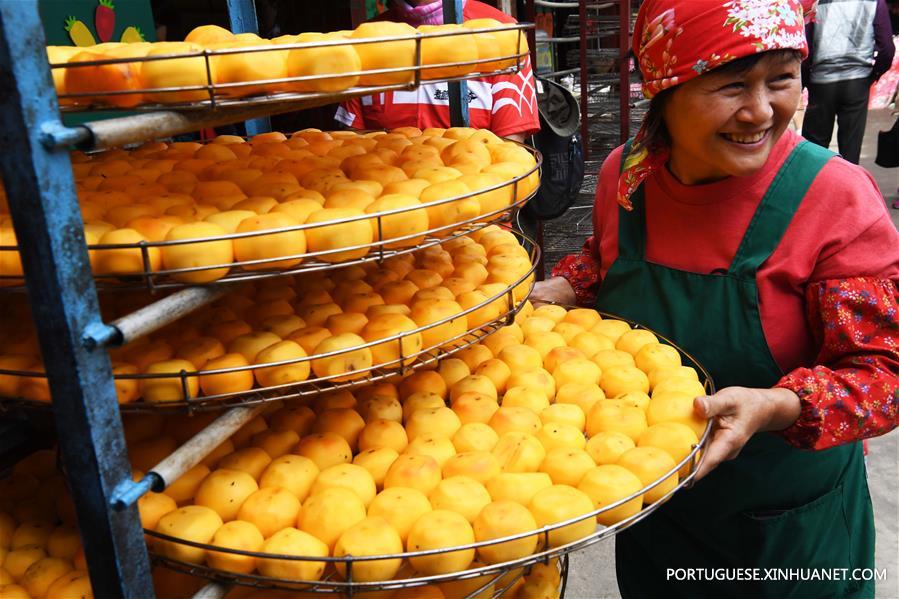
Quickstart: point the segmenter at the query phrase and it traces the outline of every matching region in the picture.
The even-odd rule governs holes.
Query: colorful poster
[[[87,46],[107,42],[120,42],[155,41],[155,27],[151,7],[149,0],[39,0],[39,8],[44,24],[48,45],[64,45]]]
[[[88,46],[109,41],[118,42],[156,41],[154,18],[149,0],[39,0],[38,5],[45,30],[48,45],[63,45]],[[92,112],[90,113],[69,113],[62,115],[65,125],[74,126],[85,122],[123,115],[119,113]]]

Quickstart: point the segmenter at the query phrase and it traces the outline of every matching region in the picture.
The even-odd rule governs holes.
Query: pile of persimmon
[[[331,272],[269,279],[250,285],[152,335],[111,351],[114,375],[152,374],[156,377],[141,379],[118,378],[115,383],[119,402],[178,402],[202,397],[234,396],[257,388],[287,387],[313,378],[343,383],[369,376],[372,369],[396,370],[414,363],[418,357],[464,341],[467,334],[498,321],[526,298],[532,277],[530,257],[513,234],[492,225],[472,236],[463,236],[415,253],[396,256],[379,265],[351,266]],[[45,371],[36,340],[26,309],[6,308],[11,320],[0,328],[0,369],[39,372]],[[52,401],[46,377],[0,375],[0,397],[16,397],[45,402]],[[103,294],[104,319],[113,320],[149,300],[144,295]],[[183,383],[178,373],[191,373]]]
[[[149,142],[132,151],[114,150],[92,155],[75,152],[71,158],[88,245],[120,244],[125,247],[90,251],[93,273],[110,281],[122,276],[169,271],[170,278],[183,283],[210,283],[227,275],[236,261],[243,271],[290,270],[311,259],[332,263],[362,259],[379,245],[387,249],[412,248],[427,237],[446,237],[461,225],[496,219],[535,190],[540,180],[534,156],[521,146],[486,131],[467,128],[433,129],[402,128],[389,132],[358,133],[303,130],[288,137],[281,133],[262,134],[249,141],[233,136],[219,136],[207,145],[195,142]],[[0,193],[0,246],[17,245],[4,195]],[[0,275],[22,276],[21,263],[17,251],[0,250]],[[138,247],[144,242],[179,242],[173,245]],[[0,279],[0,285],[16,285],[16,279]],[[221,237],[235,234],[247,234],[235,239]]]
[[[504,26],[494,19],[475,19],[460,25],[421,26],[417,29],[407,24],[385,21],[365,23],[350,31],[285,35],[269,40],[250,33],[235,34],[214,24],[195,28],[182,42],[104,43],[89,47],[51,46],[47,48],[49,63],[72,65],[52,69],[54,83],[62,105],[101,105],[128,109],[142,104],[169,104],[209,100],[211,84],[216,96],[233,98],[282,93],[322,92],[335,93],[357,86],[379,86],[411,83],[420,67],[422,79],[443,79],[507,69],[527,54],[526,37],[518,30],[482,31]],[[422,35],[420,64],[416,63],[416,38]],[[370,38],[395,38],[388,41],[366,42]],[[94,64],[112,59],[126,61],[109,64]],[[165,88],[170,91],[151,91]]]
[[[679,352],[651,333],[589,310],[527,305],[512,324],[429,370],[420,370],[391,382],[287,400],[248,423],[202,462],[159,493],[142,498],[139,508],[144,527],[178,538],[222,548],[311,557],[373,556],[442,549],[442,554],[355,562],[352,580],[364,582],[442,575],[525,558],[539,550],[568,545],[595,533],[597,522],[607,527],[638,515],[644,506],[663,500],[690,469],[678,472],[678,463],[686,460],[707,425],[692,412],[693,398],[705,392],[695,370],[682,364]],[[346,576],[346,565],[315,560],[291,561],[233,554],[156,538],[151,540],[154,551],[173,559],[242,574],[253,573],[288,580],[319,580],[336,566],[336,575]],[[148,421],[134,416],[125,422],[133,468],[142,473],[215,416]],[[525,536],[474,549],[460,547],[513,535]],[[542,533],[537,530],[580,517],[579,521]],[[592,517],[590,513],[628,498],[627,502]]]

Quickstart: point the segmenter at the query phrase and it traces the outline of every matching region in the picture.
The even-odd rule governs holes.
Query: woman
[[[678,494],[652,516],[617,536],[618,583],[623,597],[873,597],[873,582],[851,580],[852,569],[873,567],[874,529],[860,440],[889,432],[899,422],[899,235],[889,219],[883,199],[868,173],[787,130],[800,98],[800,61],[807,53],[800,0],[646,0],[638,15],[633,43],[652,108],[631,147],[614,151],[601,169],[594,215],[594,235],[580,256],[568,256],[534,293],[536,299],[586,304],[644,323],[679,343],[711,371],[720,393],[695,399],[694,409],[715,423],[696,486]],[[848,568],[845,580],[745,580],[773,575],[765,568]],[[670,577],[679,568],[706,568],[686,580]],[[715,568],[760,568],[756,571],[723,571]]]

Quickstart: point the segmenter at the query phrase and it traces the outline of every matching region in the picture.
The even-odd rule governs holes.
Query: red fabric
[[[662,90],[684,83],[730,61],[761,52],[780,49],[798,49],[807,57],[808,49],[805,37],[805,17],[815,3],[808,0],[647,0],[641,6],[634,26],[633,49],[644,77],[643,90],[649,99]]]
[[[521,72],[514,74],[468,80],[470,127],[488,129],[500,136],[535,133],[540,129],[534,77],[529,59],[525,59]],[[406,126],[447,128],[450,124],[447,83],[422,84],[417,90],[389,92],[363,98],[355,98],[342,103],[335,116],[336,120],[347,126],[358,129],[388,129]],[[513,18],[484,3],[468,0],[463,11],[463,19],[492,18],[504,23],[515,23]],[[396,20],[400,16],[392,10],[378,17],[379,20]]]
[[[895,281],[867,277],[817,282],[806,290],[808,318],[820,350],[813,368],[796,368],[776,385],[794,391],[800,398],[802,406],[800,417],[794,425],[779,433],[791,443],[801,448],[824,449],[861,439],[882,435],[899,426],[899,295]]]
[[[643,76],[643,93],[648,99],[664,90],[686,82],[733,60],[771,50],[794,49],[801,51],[804,57],[809,54],[805,34],[805,17],[811,18],[816,0],[648,0],[640,6],[634,30],[633,49]],[[641,143],[646,134],[642,126],[635,138],[635,151],[628,156],[619,180],[618,201],[625,209],[631,210],[630,196],[644,180],[668,162],[668,148],[645,148]]]
[[[582,249],[581,253],[568,255],[562,258],[552,269],[551,276],[561,276],[568,280],[574,290],[578,306],[593,308],[595,304],[600,282],[600,274],[599,263],[594,246],[595,239],[592,235],[586,241]]]
[[[899,51],[894,55],[894,59],[890,70],[878,79],[872,86],[869,98],[869,109],[884,109],[888,108],[895,92],[899,87]],[[899,37],[897,37],[897,45],[899,45]]]
[[[812,304],[806,293],[818,282],[867,277],[894,282],[899,281],[899,235],[889,216],[882,197],[869,173],[836,157],[825,166],[811,186],[777,249],[760,269],[757,278],[763,331],[776,361],[784,372],[820,364],[822,356],[881,354],[880,347],[867,348],[864,335],[859,338],[862,344],[849,351],[822,348],[822,343],[832,343],[832,336],[816,337],[816,326],[805,318],[808,310],[821,311],[820,320],[829,327],[836,310],[822,311],[823,303]],[[788,154],[802,138],[789,130],[779,141],[763,170],[749,177],[731,178],[705,185],[684,186],[664,168],[646,180],[647,260],[690,272],[705,273],[728,267],[762,196]],[[569,279],[578,293],[578,304],[593,305],[598,282],[617,257],[618,210],[617,181],[622,149],[618,147],[605,162],[601,170],[594,209],[594,238],[578,258],[565,259],[552,273]],[[894,313],[863,310],[864,317],[896,322]],[[836,377],[843,376],[839,360],[832,361],[838,371]],[[892,307],[882,301],[878,306],[896,310],[895,294]],[[895,386],[897,377],[895,364],[891,376]],[[820,402],[812,396],[807,402]]]

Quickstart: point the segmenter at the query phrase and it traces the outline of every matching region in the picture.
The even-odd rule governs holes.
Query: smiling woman
[[[653,100],[648,118],[635,139],[612,153],[601,168],[593,217],[594,234],[580,255],[565,257],[553,271],[555,277],[538,285],[531,298],[589,305],[647,326],[678,343],[710,370],[720,393],[694,399],[694,411],[715,423],[693,490],[673,498],[648,519],[617,535],[617,574],[622,597],[874,596],[873,585],[856,581],[787,581],[768,583],[666,581],[671,568],[847,568],[873,566],[873,519],[859,440],[887,433],[899,424],[899,335],[899,237],[869,173],[804,140],[788,127],[800,97],[799,67],[807,52],[803,31],[803,6],[799,0],[645,0],[635,25],[634,48],[644,79],[643,92]]]
[[[762,169],[775,145],[787,128],[798,106],[801,94],[800,77],[801,53],[795,50],[780,50],[747,56],[724,65],[703,76],[661,93],[653,98],[646,123],[656,123],[658,139],[646,138],[646,147],[668,144],[672,150],[668,168],[684,184],[706,183],[732,176],[745,176]]]

